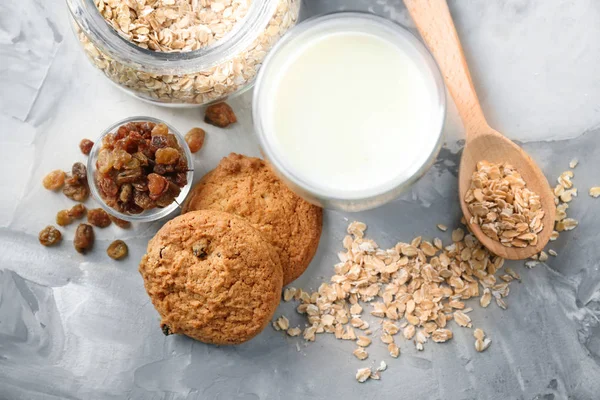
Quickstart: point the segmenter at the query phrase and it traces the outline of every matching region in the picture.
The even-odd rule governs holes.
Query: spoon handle
[[[456,105],[465,126],[467,141],[481,132],[485,132],[489,129],[474,88],[470,74],[464,55],[452,18],[445,0],[403,0],[421,35],[437,62],[450,93]]]

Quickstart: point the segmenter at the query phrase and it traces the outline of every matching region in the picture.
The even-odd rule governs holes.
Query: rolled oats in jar
[[[135,96],[158,104],[178,106],[190,106],[207,104],[240,93],[251,86],[259,68],[268,51],[286,31],[296,24],[301,0],[67,0],[74,20],[74,29],[89,59],[110,79],[119,86]]]

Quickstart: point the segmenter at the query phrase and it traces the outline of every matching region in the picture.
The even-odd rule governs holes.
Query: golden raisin
[[[82,204],[78,204],[74,206],[68,211],[69,218],[70,217],[74,219],[79,219],[83,217],[87,210],[85,206]]]
[[[111,220],[107,212],[100,208],[95,209],[89,209],[87,215],[87,219],[90,224],[100,228],[105,228],[111,224]]]
[[[95,240],[95,237],[92,226],[87,224],[81,224],[77,227],[73,243],[75,248],[78,253],[84,254],[92,248]]]
[[[202,129],[197,127],[191,129],[185,136],[185,140],[191,152],[195,153],[200,150],[203,146],[204,141],[205,137],[205,131]]]
[[[69,210],[62,210],[57,213],[56,218],[56,223],[60,226],[66,226],[72,223],[73,222],[73,218],[69,215]]]
[[[169,186],[168,180],[162,176],[155,173],[148,174],[148,188],[151,198],[155,199],[167,190]]]
[[[128,247],[124,241],[120,240],[114,240],[109,246],[107,250],[107,255],[113,259],[118,260],[122,259],[127,256],[128,252]]]
[[[94,144],[94,142],[86,138],[85,138],[83,139],[82,139],[79,145],[79,147],[81,151],[84,155],[89,155],[90,152]]]
[[[176,164],[179,159],[180,155],[179,151],[174,148],[170,147],[165,147],[167,148],[162,148],[157,150],[155,155],[155,159],[156,163],[161,164],[171,165]]]
[[[55,170],[47,174],[43,179],[43,185],[46,189],[51,190],[57,190],[61,188],[64,184],[66,176],[65,172],[61,170]]]
[[[166,124],[162,123],[160,123],[153,127],[152,131],[151,132],[151,136],[166,136],[169,132],[169,130]]]
[[[109,214],[109,217],[112,222],[119,227],[123,229],[128,229],[131,225],[132,224],[128,221],[123,220],[113,216]]]
[[[204,122],[223,128],[231,124],[237,122],[237,119],[231,107],[227,103],[222,102],[210,106],[206,109]]]
[[[39,241],[42,245],[47,246],[52,246],[58,244],[62,240],[62,236],[61,232],[56,229],[55,227],[51,226],[46,226],[39,234]]]

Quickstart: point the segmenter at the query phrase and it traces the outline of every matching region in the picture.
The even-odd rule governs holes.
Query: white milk
[[[262,96],[264,106],[260,112],[265,135],[278,159],[302,184],[324,195],[345,198],[351,198],[382,193],[408,180],[420,170],[437,147],[440,135],[439,107],[440,101],[434,85],[425,76],[420,67],[400,43],[388,39],[379,34],[342,29],[333,29],[323,32],[304,35],[294,41],[271,61],[269,81]]]

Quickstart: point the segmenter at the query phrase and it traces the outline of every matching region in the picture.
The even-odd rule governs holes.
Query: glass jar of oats
[[[113,82],[132,95],[158,105],[178,107],[192,107],[216,102],[240,93],[251,87],[258,69],[269,50],[298,19],[300,0],[67,0],[73,20],[74,31],[89,59]]]

